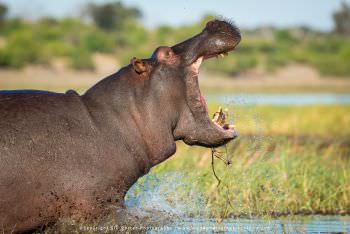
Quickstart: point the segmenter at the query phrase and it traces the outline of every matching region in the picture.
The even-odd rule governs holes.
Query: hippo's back
[[[68,172],[83,160],[77,156],[86,154],[82,150],[86,150],[89,143],[83,140],[94,135],[91,120],[80,96],[73,93],[67,94],[54,93],[43,91],[1,91],[0,96],[0,197],[0,223],[13,225],[12,220],[23,220],[24,226],[27,220],[31,220],[36,216],[41,223],[39,213],[33,216],[41,203],[40,199],[50,193],[52,189],[63,185],[64,176],[69,176]],[[51,207],[42,207],[43,210],[49,210]]]
[[[80,131],[84,123],[84,119],[86,122],[86,116],[84,116],[84,106],[81,101],[81,98],[77,95],[68,95],[43,91],[0,91],[0,129],[1,133],[0,138],[0,157],[4,156],[4,153],[17,151],[22,152],[24,148],[33,146],[37,144],[47,144],[50,142],[55,142],[60,133],[66,133],[78,128]]]
[[[69,151],[74,152],[74,145],[81,145],[85,137],[92,137],[94,128],[88,112],[79,95],[71,95],[41,91],[19,92],[5,92],[0,92],[0,176],[11,167],[12,171],[17,164],[26,168],[42,160],[45,161],[38,163],[38,167],[42,166],[45,162],[49,161],[58,162],[61,156]],[[30,170],[35,170],[35,168],[30,168]]]

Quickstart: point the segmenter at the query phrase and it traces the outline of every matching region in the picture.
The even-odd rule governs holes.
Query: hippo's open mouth
[[[227,51],[212,54],[199,56],[194,63],[191,64],[191,69],[194,73],[193,79],[196,79],[195,83],[197,83],[198,85],[196,88],[198,88],[198,100],[200,104],[205,111],[206,116],[209,118],[208,113],[208,107],[205,99],[200,90],[198,81],[199,69],[203,61],[212,58],[223,58],[228,55],[228,53],[234,50],[234,48]],[[215,125],[220,131],[232,131],[235,133],[234,125],[233,125],[226,123],[226,114],[222,111],[221,107],[214,115],[212,121]]]
[[[215,20],[207,23],[203,31],[189,39],[173,46],[171,48],[174,53],[185,67],[189,69],[185,73],[186,95],[187,104],[190,110],[190,118],[192,118],[196,129],[184,136],[184,143],[201,145],[209,147],[213,147],[222,145],[235,138],[236,133],[232,125],[225,123],[226,115],[220,110],[217,114],[221,117],[211,120],[208,115],[208,108],[205,100],[199,88],[199,84],[198,80],[199,70],[203,60],[210,59],[215,57],[219,58],[224,57],[230,52],[234,50],[241,40],[241,36],[238,28],[231,23],[226,21]],[[188,119],[187,124],[191,121]]]

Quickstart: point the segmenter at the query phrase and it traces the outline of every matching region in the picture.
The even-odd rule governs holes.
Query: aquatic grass
[[[246,216],[273,216],[295,214],[350,214],[350,165],[348,155],[339,155],[337,147],[333,147],[331,152],[327,149],[320,149],[319,143],[310,143],[291,148],[295,143],[287,140],[273,142],[269,144],[277,144],[272,152],[263,150],[254,152],[245,150],[249,141],[242,140],[230,146],[236,150],[228,150],[233,153],[232,165],[228,167],[216,158],[215,169],[222,182],[219,188],[210,168],[210,158],[207,153],[199,149],[188,150],[186,145],[180,145],[181,150],[187,151],[187,154],[179,155],[165,164],[158,167],[153,171],[161,174],[165,171],[180,171],[186,175],[186,179],[194,183],[206,196],[208,208],[213,216],[219,217]],[[206,161],[206,167],[197,162]]]
[[[230,170],[224,170],[224,176],[228,192],[233,191],[227,194],[227,199],[232,203],[247,205],[240,210],[236,210],[234,205],[232,208],[231,215],[240,215],[242,212],[248,215],[262,215],[266,214],[270,215],[306,213],[344,213],[349,212],[349,204],[344,203],[339,197],[344,196],[348,197],[349,191],[348,185],[350,182],[343,177],[343,172],[342,167],[330,164],[330,159],[325,157],[318,151],[301,153],[301,152],[292,151],[288,153],[288,144],[281,146],[272,153],[263,155],[248,167],[235,166]],[[245,190],[246,196],[241,196],[239,192],[234,192]],[[309,145],[305,149],[314,147]],[[344,174],[348,174],[350,168],[347,168],[348,172]],[[218,199],[218,205],[222,202]],[[247,154],[245,157],[251,157]],[[222,195],[219,190],[219,195]]]
[[[211,150],[200,147],[189,147],[182,143],[177,143],[178,149],[176,155],[153,169],[153,172],[161,177],[163,173],[171,171],[181,172],[186,175],[185,179],[191,182],[200,191],[205,194],[206,206],[211,216],[221,219],[231,217],[269,217],[285,215],[306,214],[350,214],[350,154],[349,129],[345,126],[349,126],[348,106],[277,107],[248,107],[251,109],[242,109],[240,117],[236,119],[237,128],[241,128],[239,137],[228,145],[228,155],[223,155],[233,162],[229,167],[219,159],[215,159],[215,170],[222,182],[219,187],[211,169]],[[191,197],[182,198],[190,205]],[[210,105],[210,111],[214,110],[218,105]],[[221,147],[217,149],[224,152],[225,148]],[[261,120],[257,121],[255,116],[259,116]],[[284,127],[277,128],[275,125]]]

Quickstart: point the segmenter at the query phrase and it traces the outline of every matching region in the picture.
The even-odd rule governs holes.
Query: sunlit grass
[[[283,106],[278,107],[274,106],[251,106],[235,105],[233,106],[228,106],[230,116],[235,123],[238,133],[247,134],[258,134],[271,135],[280,134],[292,136],[298,136],[305,135],[316,136],[324,138],[333,138],[350,137],[350,128],[346,127],[350,125],[350,106],[338,105],[324,105],[302,106],[289,107]],[[214,113],[220,105],[218,104],[211,104],[209,107],[209,112]]]
[[[255,107],[248,110],[241,107],[234,109],[242,112],[241,117],[237,119],[236,123],[241,135],[233,142],[228,145],[228,154],[222,156],[231,160],[232,164],[228,166],[221,160],[215,158],[215,170],[222,181],[219,187],[211,169],[211,150],[200,147],[188,147],[182,143],[178,143],[178,151],[176,155],[163,164],[156,167],[153,172],[160,174],[171,171],[181,171],[205,196],[207,200],[207,206],[212,216],[218,217],[247,216],[271,216],[293,214],[350,214],[350,163],[349,120],[349,106],[273,107]],[[260,116],[261,122],[254,125],[253,115]],[[211,105],[210,109],[215,111],[216,105]],[[220,148],[222,152],[226,148]]]

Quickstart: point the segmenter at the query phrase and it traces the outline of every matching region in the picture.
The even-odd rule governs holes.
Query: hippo
[[[224,20],[214,20],[207,23],[202,32],[174,46],[161,46],[154,51],[150,58],[144,59],[132,58],[129,64],[115,73],[104,78],[81,95],[73,90],[62,93],[34,90],[0,91],[0,223],[3,232],[26,232],[58,221],[63,218],[86,222],[102,217],[112,211],[110,207],[123,206],[124,197],[130,187],[141,177],[149,172],[151,168],[172,156],[176,150],[176,141],[181,140],[187,144],[208,147],[216,147],[226,144],[237,136],[235,128],[224,128],[209,118],[207,106],[199,88],[198,78],[199,70],[202,61],[210,58],[225,55],[235,49],[241,39],[239,29],[231,23]]]

